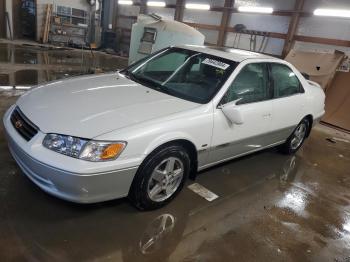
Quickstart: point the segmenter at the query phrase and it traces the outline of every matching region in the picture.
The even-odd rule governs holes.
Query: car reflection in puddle
[[[240,195],[245,191],[235,191],[230,193],[218,192],[221,197],[211,203],[197,196],[190,190],[186,190],[180,194],[177,200],[160,210],[149,212],[139,212],[124,200],[120,200],[86,206],[70,204],[47,195],[38,189],[27,186],[29,182],[23,176],[12,176],[13,180],[7,196],[16,196],[12,203],[6,200],[10,223],[24,217],[23,222],[11,224],[25,249],[26,256],[36,257],[40,260],[89,260],[106,258],[111,259],[123,258],[124,261],[165,261],[171,256],[177,256],[176,247],[186,245],[185,239],[213,223],[220,227],[220,222],[228,215],[235,217],[235,211],[230,209],[231,202],[244,202]],[[273,168],[264,170],[265,162],[256,160],[265,158],[264,154],[271,153],[261,153],[245,159],[231,162],[224,166],[232,170],[243,161],[261,163],[259,178],[259,183],[269,184],[271,180],[267,179],[273,173],[273,184],[279,187],[281,191],[287,192],[288,186],[294,180],[298,167],[298,157],[279,157],[273,160]],[[258,186],[254,172],[256,167],[246,170],[247,179],[245,183],[246,191],[251,189],[255,191]],[[223,184],[237,183],[237,176],[220,171],[217,175],[216,183]],[[206,179],[208,174],[203,172],[197,180]],[[218,172],[221,168],[214,168],[210,172]],[[223,234],[218,228],[217,237]],[[31,206],[30,210],[24,206]],[[229,226],[223,230],[230,230]],[[245,212],[244,209],[238,212]],[[70,248],[74,246],[74,251]]]

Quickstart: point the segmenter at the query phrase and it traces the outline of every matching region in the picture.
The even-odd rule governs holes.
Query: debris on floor
[[[350,141],[346,139],[336,137],[332,137],[333,140],[336,141],[347,143],[350,143]]]
[[[209,190],[203,186],[197,183],[195,183],[190,185],[189,184],[188,188],[197,194],[204,198],[208,201],[212,201],[218,198],[218,195],[217,195]]]
[[[332,138],[326,138],[327,141],[334,144],[337,142]]]

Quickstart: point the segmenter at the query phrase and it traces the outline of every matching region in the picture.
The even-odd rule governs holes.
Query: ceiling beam
[[[313,43],[328,45],[340,46],[345,47],[350,47],[350,41],[348,40],[332,39],[328,38],[316,37],[307,36],[299,35],[295,35],[294,40],[297,41]]]
[[[226,38],[227,28],[230,22],[232,13],[231,9],[232,7],[233,9],[235,0],[225,0],[224,6],[224,10],[222,12],[222,17],[219,32],[217,43],[218,46],[223,46],[225,42]]]
[[[284,45],[282,53],[282,57],[285,57],[290,51],[293,45],[295,35],[297,31],[299,23],[300,15],[301,11],[302,12],[304,5],[305,0],[296,0],[293,14],[290,21],[287,36]]]

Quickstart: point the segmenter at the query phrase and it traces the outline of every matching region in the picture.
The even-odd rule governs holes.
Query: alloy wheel
[[[168,157],[155,167],[149,180],[147,190],[148,195],[151,200],[157,202],[161,202],[167,199],[173,195],[179,187],[181,183],[184,173],[184,165],[180,159],[175,157]]]
[[[301,123],[296,129],[293,134],[293,136],[291,140],[291,148],[294,150],[298,148],[302,143],[305,137],[307,129],[307,127],[305,123]]]

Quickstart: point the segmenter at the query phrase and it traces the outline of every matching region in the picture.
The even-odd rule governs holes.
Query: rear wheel
[[[290,137],[287,140],[281,147],[281,151],[284,153],[288,154],[292,154],[296,152],[302,145],[306,138],[310,128],[310,123],[308,119],[303,119],[294,130]]]
[[[150,210],[162,207],[172,200],[182,188],[185,181],[190,171],[190,158],[186,150],[181,145],[171,145],[171,146],[160,149],[150,155],[141,165],[135,177],[129,194],[129,198],[136,207],[142,210]]]

